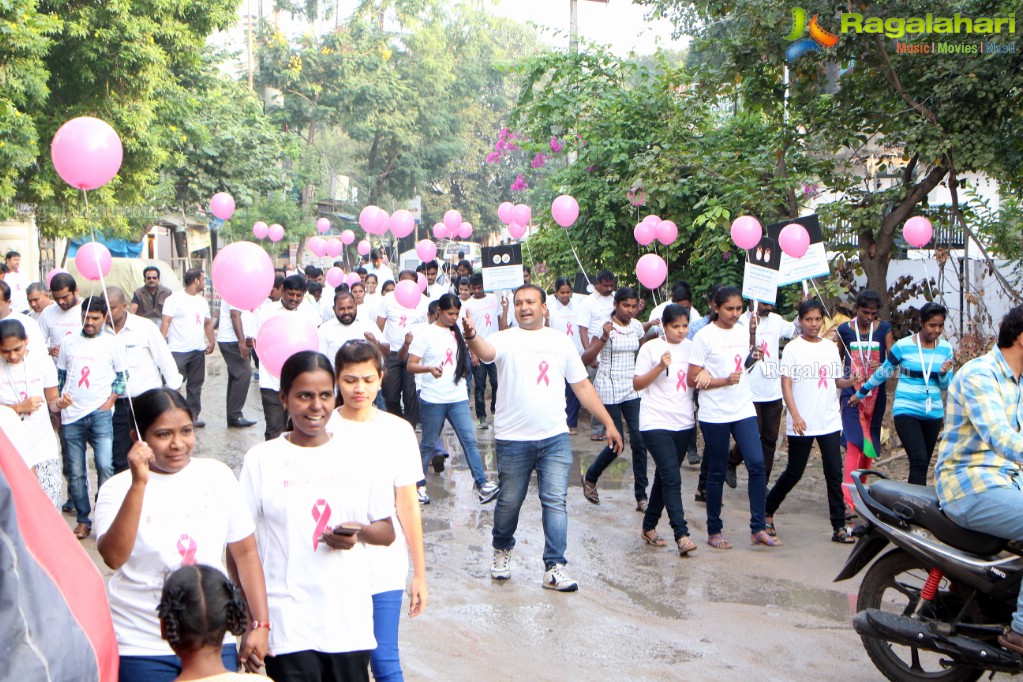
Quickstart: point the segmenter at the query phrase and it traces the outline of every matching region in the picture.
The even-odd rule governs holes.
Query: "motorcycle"
[[[850,579],[870,565],[861,583],[853,625],[873,663],[887,679],[895,681],[939,680],[943,682],[973,681],[990,672],[1023,673],[1023,656],[1000,647],[996,640],[1011,620],[1023,576],[1023,549],[1004,539],[964,529],[951,521],[940,509],[934,488],[894,481],[875,471],[859,470],[852,475],[854,508],[861,522],[852,530],[857,541],[835,582]],[[874,561],[889,544],[895,547]],[[867,485],[862,479],[877,479]]]

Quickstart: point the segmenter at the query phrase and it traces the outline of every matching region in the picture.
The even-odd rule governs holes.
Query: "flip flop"
[[[648,531],[643,531],[641,535],[644,541],[649,545],[656,547],[665,547],[667,543],[657,532],[655,528]],[[650,533],[654,533],[651,537]]]
[[[760,545],[770,547],[775,547],[782,546],[783,542],[779,538],[770,536],[767,531],[765,530],[751,534],[751,545]]]
[[[589,438],[591,441],[598,442],[605,441],[607,437],[603,436],[599,436],[597,435],[591,434]]]
[[[597,490],[596,484],[586,480],[585,476],[581,476],[581,480],[584,497],[590,502],[594,504],[599,504],[599,496]]]
[[[721,534],[716,534],[708,537],[707,544],[713,548],[723,550],[732,549],[732,544]]]
[[[835,529],[831,538],[832,542],[844,544],[854,544],[857,540],[849,534],[843,526],[843,528]]]
[[[685,557],[690,553],[696,550],[697,546],[689,536],[681,536],[676,542],[680,556]]]

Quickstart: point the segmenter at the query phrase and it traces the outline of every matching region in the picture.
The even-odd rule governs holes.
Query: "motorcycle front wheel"
[[[904,616],[912,616],[921,598],[921,592],[930,571],[919,559],[898,548],[886,554],[872,565],[863,579],[858,595],[857,610],[876,609]],[[894,682],[936,681],[947,682],[974,682],[984,671],[971,667],[947,663],[947,655],[864,636],[862,640],[869,657],[884,676]],[[919,617],[932,620],[949,621],[958,614],[965,602],[964,598],[951,589],[951,582],[943,577],[933,601],[922,609]],[[979,610],[975,606],[972,613],[968,612],[966,619],[979,622]]]

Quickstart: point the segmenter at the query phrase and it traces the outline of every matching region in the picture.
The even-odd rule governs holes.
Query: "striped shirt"
[[[968,495],[984,492],[990,489],[1013,487],[1023,461],[1023,408],[1020,382],[1008,365],[1000,350],[996,347],[984,355],[968,362],[957,372],[948,390],[946,413],[946,426],[939,443],[935,477],[936,489],[940,502],[947,503]]]
[[[892,410],[893,416],[907,416],[919,419],[941,419],[943,415],[942,391],[947,390],[952,378],[952,371],[941,373],[940,368],[949,359],[953,357],[953,349],[947,341],[939,339],[935,348],[921,348],[916,341],[918,335],[914,334],[895,343],[883,363],[855,395],[862,400],[867,393],[898,373],[899,379],[896,388]]]

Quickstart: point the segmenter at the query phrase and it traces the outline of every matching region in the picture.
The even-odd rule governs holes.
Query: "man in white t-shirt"
[[[414,426],[419,422],[419,409],[414,375],[407,370],[407,362],[398,358],[398,350],[404,345],[406,333],[415,325],[426,321],[429,302],[425,296],[421,296],[416,307],[411,309],[400,304],[392,293],[383,299],[377,313],[377,324],[391,350],[386,359],[386,370],[381,387],[387,409],[392,414],[403,417]],[[399,282],[405,280],[417,282],[416,272],[404,269],[399,275]]]
[[[187,270],[183,278],[184,288],[168,297],[164,303],[161,327],[161,333],[166,339],[181,374],[185,378],[187,394],[186,399],[193,413],[194,427],[201,428],[205,426],[204,421],[200,420],[202,387],[205,379],[205,356],[212,353],[215,347],[215,337],[209,304],[203,294],[205,287],[205,274],[200,268]]]
[[[55,305],[44,308],[37,320],[50,356],[55,360],[58,355],[62,341],[68,336],[76,334],[82,329],[82,316],[75,279],[69,273],[58,273],[51,279],[51,294]]]
[[[474,273],[469,276],[470,298],[462,305],[462,317],[471,314],[477,331],[481,339],[486,339],[502,329],[502,310],[500,300],[493,294],[484,293],[483,277],[481,273]],[[485,430],[488,426],[485,397],[486,383],[489,378],[491,386],[491,394],[490,409],[492,414],[496,414],[496,402],[499,384],[497,368],[493,364],[483,362],[473,353],[470,357],[473,369],[473,385],[475,409],[478,427]]]
[[[21,254],[13,250],[6,253],[5,262],[8,268],[8,272],[2,280],[11,288],[11,303],[14,311],[27,314],[29,307],[27,297],[27,288],[31,281],[27,274],[21,271]]]
[[[587,349],[592,338],[601,336],[604,323],[611,317],[614,309],[614,294],[616,286],[616,279],[613,273],[608,270],[601,270],[596,276],[593,283],[593,292],[583,300],[579,308],[577,324],[582,348]],[[599,441],[604,439],[603,425],[591,415],[590,430],[590,440]],[[590,380],[594,381],[596,370],[596,360],[587,369]]]
[[[473,313],[467,313],[463,320],[464,337],[473,353],[483,362],[496,364],[499,375],[499,409],[495,416],[494,428],[500,491],[494,512],[492,578],[498,580],[510,579],[510,555],[521,507],[526,495],[532,472],[536,470],[545,539],[543,587],[560,591],[575,591],[579,584],[565,572],[567,540],[567,494],[572,462],[572,452],[565,417],[565,381],[569,384],[583,406],[598,418],[606,428],[608,445],[617,453],[622,449],[622,439],[587,376],[579,355],[566,335],[545,326],[546,295],[540,287],[524,285],[516,290],[514,300],[517,328],[501,331],[486,339],[478,334]]]
[[[365,340],[376,345],[385,358],[390,354],[390,347],[379,328],[374,323],[357,319],[355,298],[351,292],[343,291],[334,295],[334,317],[321,325],[318,330],[320,352],[327,356],[333,366],[337,352],[345,342],[356,339]]]
[[[674,304],[681,305],[690,309],[690,320],[695,320],[699,318],[700,314],[696,308],[692,306],[692,293],[691,288],[688,282],[683,281],[678,283],[671,289],[671,299],[656,306],[651,312],[646,323],[644,325],[644,329],[649,329],[655,326],[660,327],[661,321],[661,317],[665,308],[670,304]]]
[[[253,426],[256,422],[245,417],[243,411],[252,377],[251,352],[245,341],[245,335],[243,325],[243,316],[245,312],[230,305],[227,301],[222,299],[216,339],[218,346],[227,366],[228,378],[226,396],[226,405],[227,427],[232,428],[245,428]]]
[[[376,276],[378,282],[378,286],[382,286],[386,281],[395,280],[393,271],[390,266],[384,263],[381,252],[377,249],[373,249],[370,256],[371,264],[366,266],[367,275],[372,274]]]
[[[439,266],[437,260],[433,260],[425,263],[425,273],[427,280],[427,289],[425,293],[427,297],[430,301],[438,300],[443,294],[448,293],[449,287],[438,281],[438,272]]]
[[[30,311],[28,316],[37,321],[45,308],[53,305],[53,301],[49,296],[49,292],[46,286],[43,282],[32,282],[26,289]]]
[[[93,449],[99,488],[113,475],[112,454],[113,437],[112,409],[117,398],[125,393],[125,370],[115,337],[101,333],[109,309],[103,297],[93,296],[82,303],[83,321],[81,333],[67,337],[62,344],[57,358],[58,384],[61,394],[56,404],[61,410],[62,431],[65,445],[65,458],[70,477],[71,496],[77,513],[76,537],[83,539],[91,533],[90,506],[86,459],[86,445],[90,443]]]
[[[11,291],[5,279],[0,281],[0,320],[8,319],[20,321],[26,330],[27,340],[27,348],[38,357],[42,357],[47,354],[47,350],[42,333],[36,321],[28,315],[15,311],[11,299]]]

